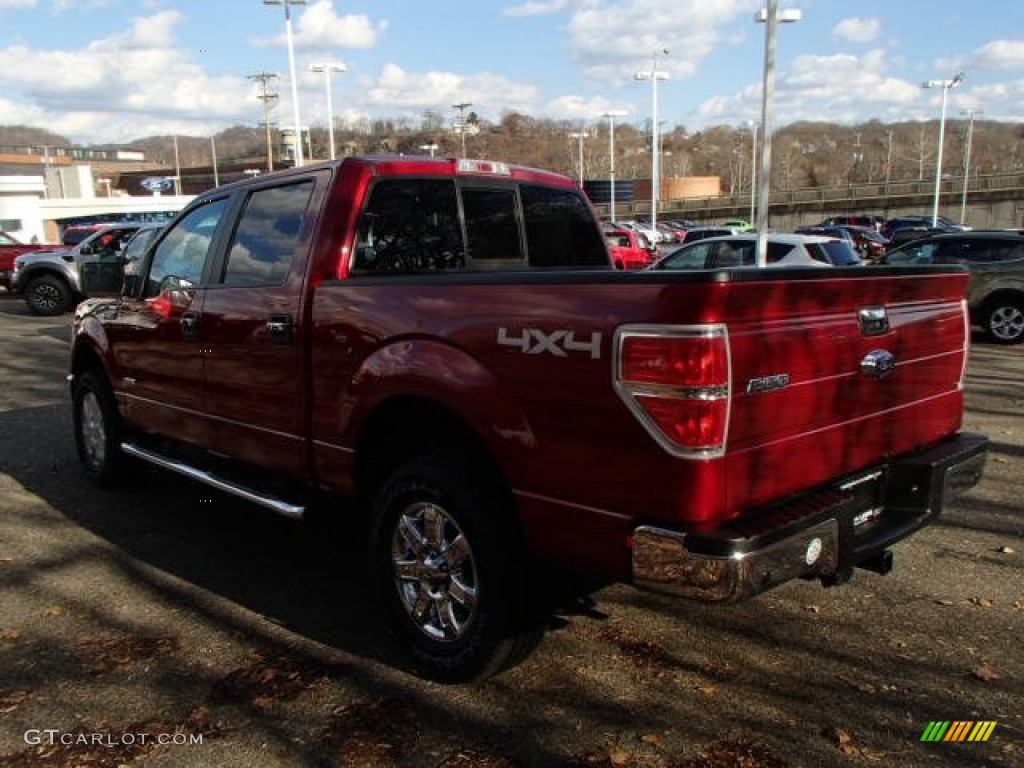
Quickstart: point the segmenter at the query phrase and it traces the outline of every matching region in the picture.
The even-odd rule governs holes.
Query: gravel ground
[[[814,583],[792,583],[738,607],[707,607],[611,586],[565,604],[537,652],[522,665],[481,686],[441,686],[415,678],[371,599],[359,527],[336,520],[290,521],[155,470],[142,468],[126,489],[104,493],[87,484],[74,456],[64,374],[69,318],[32,318],[17,299],[0,297],[0,701],[0,766],[158,766],[574,767],[983,766],[1024,766],[1024,522],[1021,492],[1024,475],[1024,349],[974,344],[969,371],[967,428],[990,435],[993,449],[985,480],[934,525],[896,547],[896,569],[887,578],[860,572],[844,587],[826,590]],[[921,743],[922,732],[934,721],[996,721],[988,742]]]

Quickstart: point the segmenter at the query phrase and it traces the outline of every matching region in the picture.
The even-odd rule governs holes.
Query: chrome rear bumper
[[[844,479],[830,488],[820,489],[803,497],[757,511],[712,531],[682,532],[646,525],[634,529],[633,580],[638,587],[708,602],[739,602],[795,578],[835,579],[839,574],[875,557],[935,518],[947,502],[975,485],[981,477],[988,449],[988,439],[980,435],[960,434],[940,444]]]

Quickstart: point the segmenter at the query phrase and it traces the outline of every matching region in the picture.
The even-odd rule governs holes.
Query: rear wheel
[[[999,344],[1016,344],[1024,341],[1024,303],[1021,299],[1007,298],[993,301],[987,306],[985,317],[985,329],[990,338]]]
[[[105,377],[97,371],[90,371],[76,377],[72,392],[74,426],[77,450],[83,468],[95,484],[102,486],[110,486],[122,476],[123,455],[120,449],[121,423],[114,398]]]
[[[417,661],[428,676],[446,682],[481,680],[519,662],[535,648],[543,633],[538,605],[529,603],[533,572],[502,493],[493,484],[463,479],[480,475],[467,466],[435,457],[413,461],[398,470],[386,482],[376,502],[372,542],[372,560],[382,595],[394,622],[407,640]]]
[[[25,292],[25,300],[28,307],[34,314],[45,316],[54,316],[63,314],[71,308],[72,298],[70,289],[66,282],[57,276],[47,274],[35,278],[28,283]]]

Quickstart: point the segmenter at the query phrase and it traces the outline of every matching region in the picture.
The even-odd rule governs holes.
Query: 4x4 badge
[[[860,361],[860,369],[862,373],[873,378],[880,379],[892,372],[896,366],[896,357],[890,352],[883,349],[878,349],[870,352]]]

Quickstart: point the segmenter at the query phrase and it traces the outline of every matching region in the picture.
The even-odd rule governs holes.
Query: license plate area
[[[882,523],[887,511],[884,501],[885,475],[884,470],[874,470],[851,479],[840,485],[840,490],[849,495],[851,508],[854,510],[850,519],[850,526],[855,539],[868,536]]]

